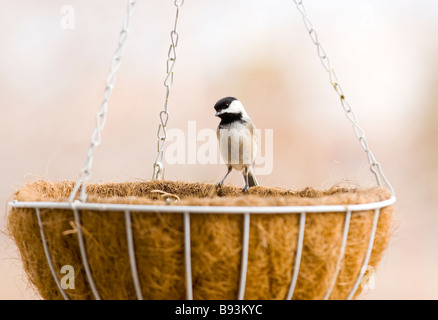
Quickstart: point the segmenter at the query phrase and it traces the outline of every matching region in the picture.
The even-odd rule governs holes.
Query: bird
[[[252,121],[248,115],[242,103],[237,99],[233,97],[226,97],[217,101],[214,107],[216,114],[214,115],[221,119],[217,129],[217,136],[221,155],[227,166],[228,171],[225,176],[216,186],[221,187],[227,177],[233,169],[241,171],[243,176],[245,185],[242,191],[247,192],[250,187],[259,185],[254,172],[254,163],[257,152],[257,138],[255,132],[255,127]]]

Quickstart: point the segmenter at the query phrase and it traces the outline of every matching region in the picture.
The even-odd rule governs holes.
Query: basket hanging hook
[[[108,107],[108,101],[116,82],[116,74],[118,69],[119,69],[125,46],[126,41],[129,34],[129,25],[131,16],[132,16],[134,7],[137,1],[135,0],[128,0],[127,12],[124,18],[122,29],[119,35],[118,45],[113,55],[111,63],[110,72],[106,79],[105,83],[104,98],[96,116],[96,127],[91,136],[91,143],[88,150],[87,159],[86,163],[79,173],[79,177],[69,197],[69,203],[72,204],[80,187],[82,187],[81,192],[80,201],[85,202],[87,197],[86,192],[86,185],[91,175],[91,171],[94,155],[94,151],[101,141],[101,133],[106,122],[106,118]]]
[[[394,189],[384,174],[379,162],[377,162],[374,155],[368,146],[368,143],[363,129],[359,125],[355,114],[349,103],[346,99],[344,92],[336,74],[330,63],[328,56],[321,43],[318,39],[318,35],[307,13],[302,0],[293,0],[302,17],[305,26],[313,43],[314,43],[317,48],[317,52],[324,68],[328,73],[330,82],[338,95],[339,95],[341,104],[346,116],[351,123],[355,134],[367,156],[370,170],[374,175],[378,186],[382,188],[382,180],[392,195],[395,195]]]
[[[162,180],[164,177],[164,146],[167,139],[167,124],[169,119],[168,104],[170,92],[174,79],[174,73],[173,71],[177,57],[177,53],[176,49],[179,41],[179,35],[177,28],[180,8],[184,4],[184,0],[175,0],[174,4],[176,7],[176,12],[173,30],[170,32],[171,42],[168,53],[166,76],[164,81],[164,85],[166,88],[165,100],[163,110],[159,113],[160,121],[157,134],[157,156],[153,166],[153,173],[152,180]]]
[[[163,179],[164,175],[163,165],[162,162],[158,161],[159,162],[155,162],[153,166],[153,175],[152,179],[155,180],[159,180]]]

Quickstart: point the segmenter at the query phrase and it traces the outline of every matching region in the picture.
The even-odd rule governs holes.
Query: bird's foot
[[[248,192],[249,186],[247,185],[246,184],[242,190],[242,192],[247,193]]]
[[[220,182],[216,184],[216,188],[221,188],[223,184],[223,182]]]

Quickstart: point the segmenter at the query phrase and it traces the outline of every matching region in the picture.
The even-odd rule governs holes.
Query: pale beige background
[[[309,186],[324,188],[344,181],[365,186],[373,185],[365,155],[355,137],[324,71],[292,0],[265,1],[257,0],[186,0],[180,15],[180,39],[174,86],[171,93],[169,126],[186,130],[188,121],[196,121],[198,129],[217,127],[212,107],[216,100],[227,95],[234,95],[242,100],[258,128],[274,130],[274,169],[271,175],[258,177],[261,184],[294,188]],[[375,287],[361,296],[366,299],[438,299],[437,198],[438,160],[438,38],[438,5],[437,1],[305,0],[309,13],[360,123],[365,130],[371,147],[397,192],[398,229],[377,271]],[[1,230],[5,228],[7,199],[26,182],[41,178],[48,180],[76,179],[80,167],[84,164],[95,115],[103,95],[104,80],[107,75],[126,6],[125,1],[3,1],[0,5],[0,200],[4,209],[0,212]],[[96,151],[92,181],[119,181],[149,179],[156,150],[156,135],[159,111],[163,106],[165,66],[175,10],[172,1],[140,1],[133,16],[131,33],[111,101],[102,144]],[[5,235],[0,234],[0,299],[39,299],[27,283],[19,261],[16,247]],[[193,181],[217,182],[226,171],[222,165],[175,165],[166,167],[166,178]],[[75,10],[75,30],[61,29],[61,7],[71,4]],[[228,182],[241,185],[241,178],[234,173]]]

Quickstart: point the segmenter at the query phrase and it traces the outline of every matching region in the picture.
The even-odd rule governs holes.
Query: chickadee
[[[255,132],[255,127],[240,101],[233,97],[226,97],[221,99],[215,104],[214,108],[216,112],[215,116],[219,117],[221,120],[217,129],[217,134],[221,155],[227,165],[228,170],[225,176],[217,186],[221,187],[233,168],[242,172],[245,184],[243,191],[247,192],[248,188],[259,185],[253,171],[253,165],[257,152],[257,142]]]

